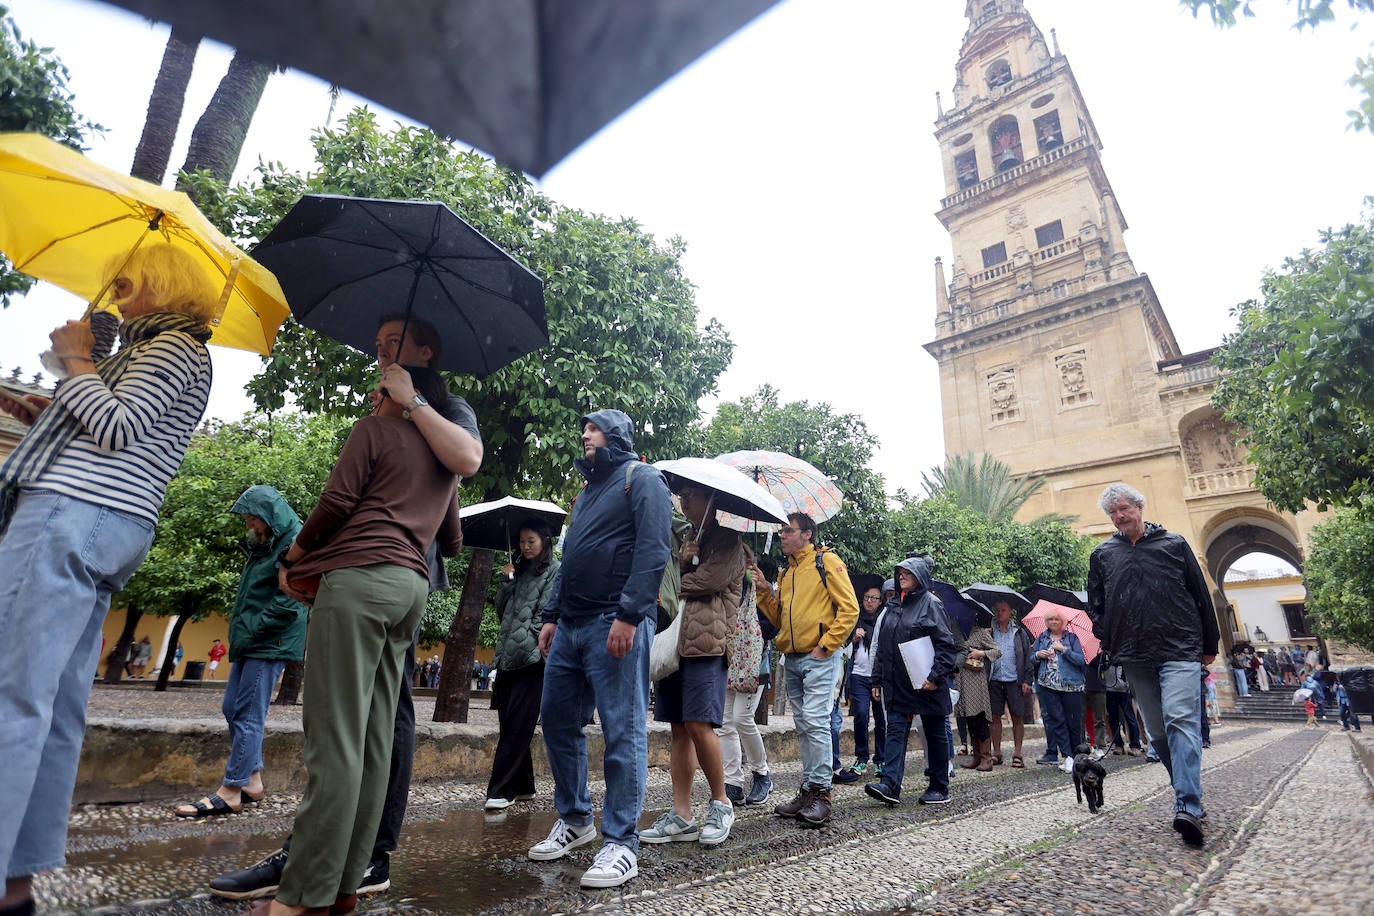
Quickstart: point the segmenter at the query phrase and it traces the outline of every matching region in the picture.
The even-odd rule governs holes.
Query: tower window
[[[989,137],[992,150],[994,167],[1000,171],[1016,166],[1024,160],[1018,123],[1014,117],[1007,115],[995,120],[989,130]]]
[[[1063,138],[1057,111],[1052,111],[1037,118],[1033,121],[1039,150],[1042,153],[1062,144]]]
[[[982,249],[982,256],[983,268],[987,269],[992,267],[1007,260],[1005,243],[999,243]]]
[[[979,178],[975,152],[970,150],[956,156],[954,161],[956,176],[959,188],[966,188],[978,182]]]
[[[1064,237],[1061,220],[1055,221],[1035,228],[1037,248],[1043,248],[1063,240]]]
[[[985,73],[988,88],[992,89],[1011,83],[1013,76],[1009,63],[1005,60],[998,60],[989,66]]]

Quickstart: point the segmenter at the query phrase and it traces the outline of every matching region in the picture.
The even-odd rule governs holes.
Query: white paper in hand
[[[919,690],[927,679],[933,666],[934,654],[933,643],[928,636],[897,644],[913,687]]]

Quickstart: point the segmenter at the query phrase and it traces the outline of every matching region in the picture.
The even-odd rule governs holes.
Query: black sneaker
[[[866,794],[875,799],[883,802],[891,806],[897,805],[900,800],[900,789],[894,787],[884,781],[865,785],[864,790]]]
[[[1185,811],[1177,811],[1174,816],[1172,824],[1174,830],[1179,833],[1188,845],[1196,847],[1202,847],[1204,838],[1201,822],[1199,818]]]
[[[356,892],[359,896],[380,893],[390,888],[389,873],[389,857],[383,857],[382,859],[371,861],[364,873]]]
[[[282,873],[288,857],[288,850],[279,849],[259,862],[247,868],[214,878],[209,883],[210,893],[223,898],[235,900],[255,899],[273,896],[278,889]]]
[[[854,771],[852,768],[847,767],[842,769],[832,777],[832,783],[843,785],[853,784],[861,779],[860,773]]]

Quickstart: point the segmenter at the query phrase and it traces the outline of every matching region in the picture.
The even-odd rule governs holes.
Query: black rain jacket
[[[1088,613],[1093,622],[1093,631],[1114,664],[1156,664],[1168,661],[1199,661],[1203,655],[1216,655],[1219,638],[1217,618],[1206,582],[1192,549],[1183,537],[1151,522],[1135,545],[1118,531],[1091,553],[1088,580]]]
[[[873,673],[875,684],[881,686],[885,708],[909,715],[949,715],[952,710],[947,681],[955,671],[958,649],[940,600],[930,589],[932,579],[929,565],[922,558],[908,558],[898,566],[916,575],[918,585],[904,594],[899,603],[889,603],[880,619]],[[934,691],[926,691],[911,683],[898,645],[924,636],[931,637],[934,650],[934,659],[929,679],[938,686]]]

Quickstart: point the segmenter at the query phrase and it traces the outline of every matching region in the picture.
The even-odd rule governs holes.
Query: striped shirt
[[[133,357],[112,391],[94,372],[73,377],[59,386],[55,401],[62,403],[85,428],[28,488],[52,491],[142,518],[155,525],[167,485],[179,467],[193,433],[206,409],[213,372],[206,347],[180,331],[169,331],[158,335]]]

